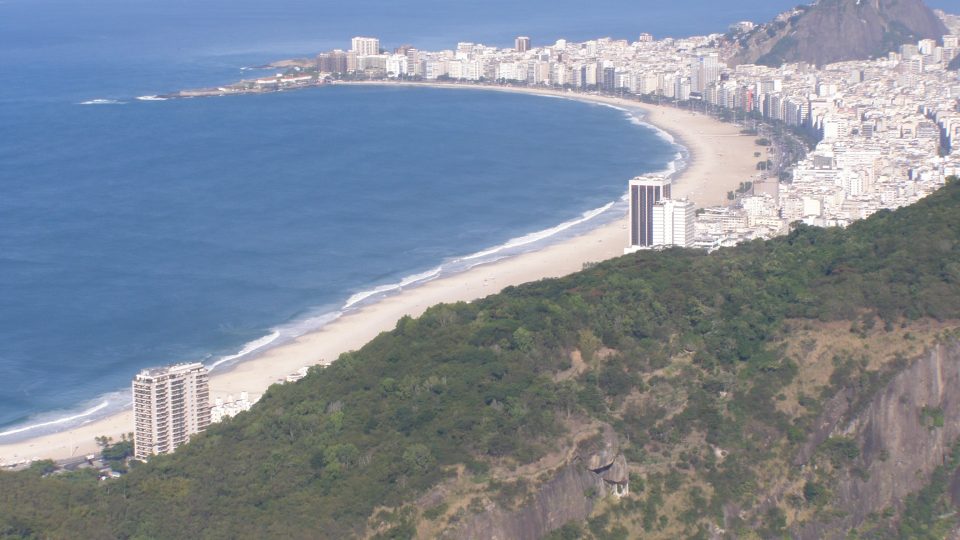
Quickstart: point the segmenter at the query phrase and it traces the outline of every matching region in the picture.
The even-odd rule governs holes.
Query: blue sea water
[[[80,423],[127,401],[122,391],[140,367],[197,359],[212,364],[271,341],[275,344],[323,323],[350,306],[372,301],[397,287],[528,249],[611,218],[609,212],[583,221],[622,196],[627,177],[666,168],[678,149],[620,110],[563,100],[482,92],[387,88],[327,88],[271,95],[157,102],[138,102],[132,97],[232,81],[242,76],[241,67],[345,45],[353,34],[378,34],[386,47],[408,42],[424,49],[452,47],[462,39],[506,46],[520,32],[542,41],[639,34],[682,35],[714,31],[740,19],[765,19],[794,2],[742,1],[718,15],[713,4],[701,0],[667,3],[601,1],[583,4],[434,1],[324,3],[301,1],[0,0],[0,374],[0,442],[39,432],[23,428],[70,418]],[[711,10],[711,17],[689,17],[697,10]]]
[[[676,151],[649,131],[632,125],[623,111],[560,100],[465,91],[332,87],[278,95],[83,106],[64,101],[42,117],[17,111],[9,115],[18,132],[0,151],[5,177],[0,209],[0,295],[7,304],[0,313],[0,358],[6,373],[0,416],[5,424],[22,422],[31,412],[54,409],[124,386],[139,367],[196,358],[210,362],[278,329],[341,309],[353,295],[433,269],[446,260],[475,253],[519,235],[548,228],[617,199],[631,173],[663,168]]]

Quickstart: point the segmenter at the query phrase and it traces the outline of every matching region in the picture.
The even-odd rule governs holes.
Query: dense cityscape
[[[376,38],[354,37],[350,49],[321,53],[314,62],[293,61],[276,65],[290,67],[285,73],[209,90],[197,95],[287,89],[335,81],[372,79],[524,86],[631,97],[657,103],[667,103],[724,116],[756,130],[757,121],[787,128],[816,144],[798,163],[781,162],[777,147],[767,138],[758,138],[758,175],[745,180],[745,189],[731,195],[731,206],[705,209],[698,214],[694,245],[709,249],[782,233],[795,221],[821,226],[844,226],[880,210],[906,206],[942,187],[945,178],[960,172],[960,151],[953,142],[960,133],[960,114],[957,110],[960,82],[949,64],[960,52],[960,36],[944,35],[941,44],[931,38],[904,45],[880,59],[833,63],[819,67],[797,62],[776,67],[752,64],[726,65],[732,54],[722,34],[657,40],[649,34],[641,34],[635,42],[605,38],[575,44],[562,39],[548,45],[536,45],[526,36],[516,38],[514,49],[461,42],[453,50],[423,51],[405,44],[387,55]],[[750,32],[753,23],[742,22],[730,32]]]

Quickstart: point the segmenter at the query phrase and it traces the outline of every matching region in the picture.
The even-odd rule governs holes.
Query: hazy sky
[[[579,41],[599,37],[634,39],[644,31],[659,37],[696,35],[722,31],[738,20],[767,21],[777,14],[803,2],[796,0],[738,0],[730,3],[713,0],[590,0],[586,1],[552,0],[353,0],[349,2],[319,2],[315,0],[89,0],[0,0],[0,58],[3,49],[69,42],[126,38],[138,49],[149,50],[150,44],[174,45],[188,51],[203,48],[218,50],[247,49],[282,54],[348,46],[350,37],[357,35],[378,35],[386,48],[408,43],[428,50],[452,47],[459,41],[472,41],[509,47],[516,35],[529,35],[536,44],[551,43],[559,38]],[[928,0],[931,6],[960,13],[960,0]]]

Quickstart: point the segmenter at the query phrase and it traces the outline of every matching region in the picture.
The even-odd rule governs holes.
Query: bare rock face
[[[834,493],[834,506],[845,516],[829,523],[810,523],[794,532],[799,539],[845,538],[850,528],[862,524],[870,513],[880,511],[891,505],[899,505],[907,495],[920,489],[927,484],[933,471],[947,460],[953,443],[960,437],[960,343],[954,342],[939,346],[892,379],[890,383],[874,397],[868,406],[848,423],[835,426],[834,433],[854,438],[862,451],[857,464],[868,474],[856,476],[848,472],[841,477]],[[924,411],[936,411],[936,416],[943,419],[942,425],[924,420]],[[956,491],[960,497],[960,482]]]
[[[586,519],[591,513],[598,498],[598,494],[602,494],[604,489],[603,480],[594,473],[577,464],[570,464],[563,468],[554,478],[539,489],[532,501],[515,511],[507,511],[497,508],[478,514],[453,533],[450,537],[465,540],[517,540],[541,538],[551,531],[560,528],[569,521]]]
[[[620,452],[621,445],[618,435],[609,425],[605,425],[599,436],[583,442],[577,448],[570,463],[561,469],[553,479],[541,486],[529,502],[513,512],[497,507],[478,514],[447,537],[465,540],[531,540],[538,539],[572,521],[581,521],[590,516],[596,502],[605,496],[611,495],[619,497],[629,493],[629,469],[626,459]]]
[[[609,426],[604,426],[601,437],[595,441],[590,441],[582,445],[579,449],[579,455],[587,469],[595,472],[605,469],[613,464],[620,451],[619,438],[614,430]]]
[[[848,60],[863,59],[880,56],[897,49],[900,45],[924,39],[939,39],[949,31],[935,13],[920,0],[820,0],[811,6],[803,6],[793,12],[782,15],[775,21],[761,26],[747,36],[740,36],[740,52],[736,55],[734,63],[756,63],[779,67],[783,62],[806,62],[819,65]]]
[[[600,475],[605,482],[616,484],[624,484],[628,483],[629,476],[629,472],[625,457],[621,454],[616,457],[611,465],[604,471]]]

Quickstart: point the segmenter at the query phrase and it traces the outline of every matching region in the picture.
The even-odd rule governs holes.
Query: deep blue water
[[[340,309],[351,295],[434,268],[445,260],[477,252],[524,234],[549,228],[619,198],[627,178],[641,171],[662,169],[677,151],[650,130],[634,126],[623,111],[562,100],[471,91],[332,87],[277,95],[85,106],[66,101],[5,112],[16,133],[0,147],[0,163],[4,172],[0,212],[0,359],[6,378],[0,393],[0,424],[17,424],[32,412],[58,410],[124,386],[139,367],[198,358],[210,362],[291,323]]]
[[[663,3],[602,0],[589,3],[413,0],[401,3],[365,0],[339,4],[301,0],[274,1],[0,0],[0,374],[0,431],[53,419],[100,403],[142,367],[186,360],[215,361],[277,331],[281,340],[322,322],[354,296],[439,267],[451,272],[483,259],[457,259],[578,217],[619,198],[628,177],[667,166],[677,150],[618,110],[561,100],[480,92],[415,89],[329,88],[273,95],[159,102],[131,102],[131,97],[236,80],[241,67],[333,47],[345,48],[353,34],[379,35],[387,48],[408,42],[425,49],[453,47],[461,39],[507,46],[521,32],[541,42],[607,36],[632,38],[644,30],[662,36],[718,31],[740,19],[765,19],[796,1],[746,0],[717,11],[715,3],[698,0]],[[118,99],[115,105],[79,105],[93,99]],[[536,246],[532,244],[488,255],[494,257]]]

